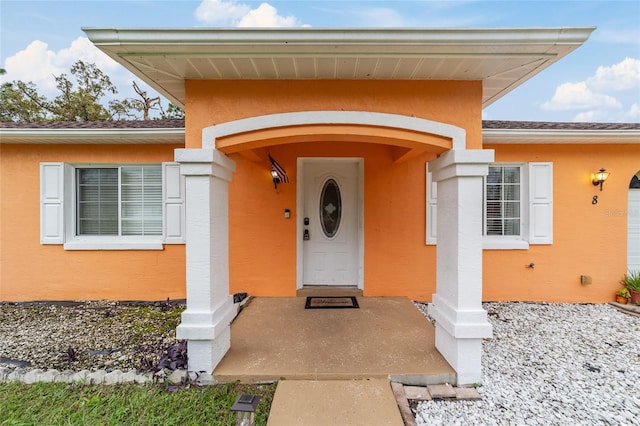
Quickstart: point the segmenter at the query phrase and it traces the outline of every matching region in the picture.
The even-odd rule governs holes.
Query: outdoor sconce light
[[[609,175],[609,171],[608,173],[604,168],[602,168],[597,172],[593,174],[592,175],[592,182],[594,186],[600,186],[600,191],[602,191],[604,181],[606,181]]]
[[[279,164],[276,160],[272,158],[269,153],[269,158],[271,165],[271,174],[275,189],[277,190],[277,185],[280,183],[289,183],[289,180],[285,170]]]
[[[255,412],[261,398],[260,396],[245,394],[241,394],[237,399],[231,408],[231,411],[236,413],[236,426],[253,426],[255,422]]]
[[[276,171],[272,169],[271,173],[274,185],[274,187],[277,191],[277,186],[281,181]]]

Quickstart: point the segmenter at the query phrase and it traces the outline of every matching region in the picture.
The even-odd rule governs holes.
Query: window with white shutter
[[[71,165],[60,163],[41,163],[41,243],[46,244],[64,244],[65,249],[75,250],[126,249],[162,249],[162,243],[184,243],[184,179],[179,172],[179,164],[173,163],[134,165]]]
[[[530,244],[553,244],[553,164],[549,162],[533,162],[531,163],[497,163],[489,165],[489,172],[484,181],[483,232],[484,237],[483,244],[484,249],[527,249]],[[433,182],[427,164],[426,191],[426,244],[437,244],[436,232],[437,224],[437,184]]]

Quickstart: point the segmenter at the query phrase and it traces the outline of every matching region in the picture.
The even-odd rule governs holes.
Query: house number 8
[[[598,203],[598,197],[596,194],[594,197],[593,195],[592,204],[594,205]]]

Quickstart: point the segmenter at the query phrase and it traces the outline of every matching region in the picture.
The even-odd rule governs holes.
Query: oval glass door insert
[[[320,221],[324,234],[329,238],[335,236],[339,228],[341,217],[341,211],[342,207],[341,202],[341,196],[339,187],[336,181],[330,178],[324,183],[320,197]]]

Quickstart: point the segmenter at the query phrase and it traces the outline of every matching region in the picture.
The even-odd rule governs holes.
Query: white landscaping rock
[[[112,385],[121,383],[121,377],[123,373],[119,370],[114,370],[104,375],[103,379],[103,383],[107,385]]]
[[[173,384],[181,384],[183,381],[187,376],[187,371],[185,370],[174,370],[167,376],[166,381]]]
[[[418,404],[416,418],[417,425],[446,425],[467,424],[500,425],[511,424],[522,425],[640,425],[640,321],[640,317],[624,314],[607,305],[599,304],[491,303],[485,303],[493,329],[493,339],[483,341],[483,385],[477,389],[482,396],[482,401],[428,401]],[[424,305],[418,305],[421,311],[425,312]]]

